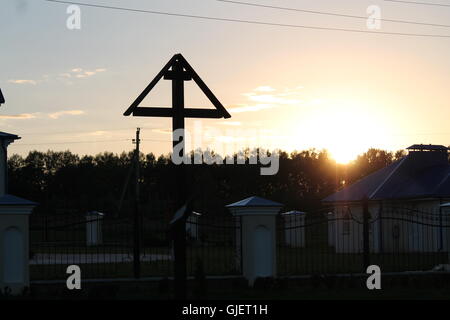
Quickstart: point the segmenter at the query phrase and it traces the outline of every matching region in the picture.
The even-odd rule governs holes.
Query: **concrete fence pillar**
[[[93,246],[100,245],[103,243],[102,228],[102,222],[104,215],[103,213],[95,211],[91,211],[86,214],[86,246]]]
[[[29,216],[36,204],[30,201],[6,194],[0,197],[0,289],[3,293],[7,292],[8,294],[15,295],[21,294],[24,288],[29,286]]]
[[[251,287],[257,277],[276,277],[276,217],[283,205],[269,200],[257,197],[251,197],[226,206],[235,217],[240,217],[241,228],[237,229],[240,234],[237,237],[236,246],[237,256],[237,260],[242,261],[241,269],[244,277],[248,280]]]
[[[449,230],[450,222],[450,202],[448,202],[440,205],[440,209],[442,228],[441,226],[442,238],[442,249],[444,252],[448,252],[448,262],[446,263],[450,264],[450,228]]]

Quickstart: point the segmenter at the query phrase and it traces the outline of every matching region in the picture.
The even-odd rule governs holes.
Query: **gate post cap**
[[[100,217],[104,216],[104,213],[96,211],[89,211],[84,215],[89,216],[102,216]]]
[[[293,215],[304,215],[307,213],[303,211],[293,210],[292,211],[284,212],[280,214],[284,216]]]
[[[280,203],[276,202],[256,196],[250,197],[231,204],[225,206],[231,211],[232,215],[245,215],[249,214],[266,215],[276,215],[284,205]]]

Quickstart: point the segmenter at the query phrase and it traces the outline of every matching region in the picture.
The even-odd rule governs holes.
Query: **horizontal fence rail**
[[[339,207],[308,213],[283,214],[278,217],[277,228],[277,266],[278,274],[282,276],[316,274],[365,273],[368,264],[374,264],[379,266],[383,272],[423,271],[429,271],[449,263],[450,241],[450,215],[442,212],[438,209],[429,211],[397,207],[369,208],[365,220],[363,206],[359,207]]]
[[[450,243],[450,214],[437,210],[412,209],[395,206],[369,207],[359,206],[328,208],[306,213],[295,211],[277,216],[276,227],[276,268],[278,276],[365,273],[368,264],[378,265],[383,272],[429,271],[449,263]],[[120,278],[133,278],[134,240],[134,217],[117,217],[113,215],[72,214],[33,214],[30,218],[30,280],[52,280],[67,279],[66,268],[73,264],[81,266],[83,279]],[[186,263],[187,275],[192,277],[242,275],[242,231],[240,218],[227,214],[214,214],[206,212],[202,214],[193,213],[186,221]],[[139,219],[140,277],[172,277],[174,261],[173,243],[167,215],[160,212],[144,212]]]
[[[30,280],[55,280],[67,278],[66,270],[69,265],[79,265],[84,279],[133,277],[134,245],[133,218],[118,218],[106,215],[97,217],[80,214],[60,214],[56,215],[32,215],[30,219]],[[231,216],[190,216],[186,222],[187,245],[187,276],[214,275],[231,275],[240,274],[240,264],[236,255],[236,247],[240,242],[240,224],[238,219]],[[140,232],[140,277],[172,277],[174,258],[173,245],[167,217],[161,214],[153,215],[142,214],[139,224]]]

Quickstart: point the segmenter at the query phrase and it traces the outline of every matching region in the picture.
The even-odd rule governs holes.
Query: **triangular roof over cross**
[[[185,81],[193,80],[211,102],[216,109],[186,108],[183,109],[183,116],[186,118],[230,118],[231,116],[195,71],[181,54],[175,54],[167,63],[144,90],[124,113],[125,117],[131,115],[136,116],[161,117],[172,117],[174,112],[172,108],[148,107],[142,107],[140,104],[153,88],[162,78],[170,80],[181,75],[173,72],[173,67],[177,62],[182,68],[181,78]]]

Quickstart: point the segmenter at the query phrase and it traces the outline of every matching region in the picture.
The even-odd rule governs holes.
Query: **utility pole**
[[[135,196],[134,215],[133,232],[134,236],[133,255],[133,260],[134,278],[140,278],[140,238],[141,240],[140,231],[140,222],[139,200],[140,196],[139,191],[139,179],[140,175],[139,170],[139,158],[140,150],[139,152],[140,136],[140,128],[137,128],[136,133],[136,138],[132,140],[136,146],[134,155],[135,167]]]

